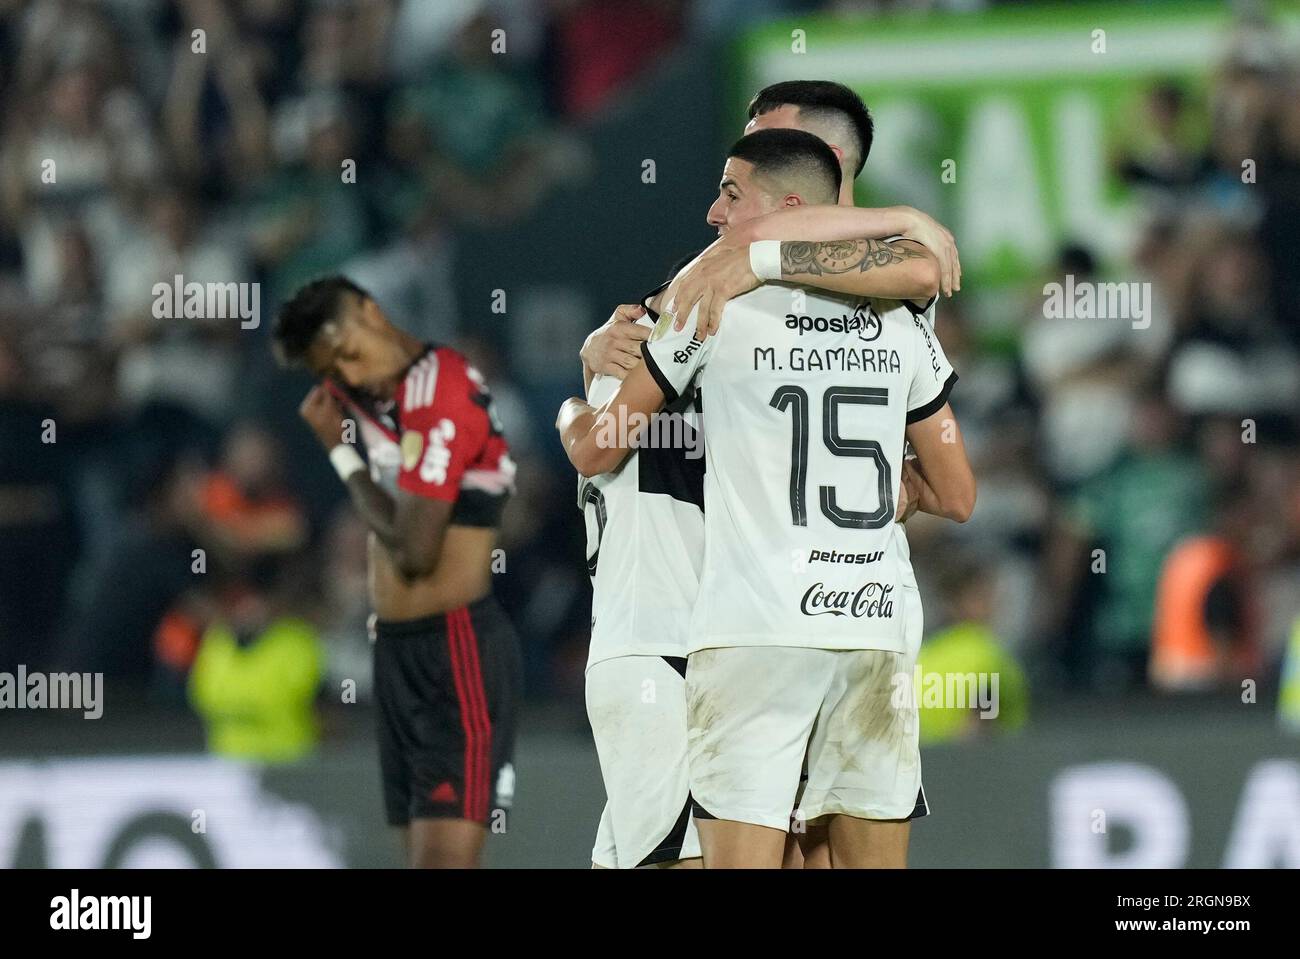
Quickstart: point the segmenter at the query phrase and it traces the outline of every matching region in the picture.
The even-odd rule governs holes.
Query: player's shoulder
[[[427,345],[425,351],[411,363],[403,376],[398,395],[400,408],[403,413],[411,413],[433,407],[439,393],[438,386],[440,382],[458,384],[468,381],[481,390],[483,386],[482,378],[473,367],[466,356],[452,347],[441,344],[432,343]]]
[[[744,327],[753,323],[759,329],[767,328],[771,318],[783,318],[806,310],[808,298],[815,295],[804,289],[778,282],[768,282],[727,301],[721,313],[722,320],[717,335],[737,326]]]
[[[761,285],[748,293],[729,302],[747,306],[750,312],[762,312],[779,316],[804,315],[829,317],[838,316],[851,316],[867,307],[869,301],[860,297],[784,282],[773,281]]]
[[[911,300],[902,300],[877,297],[872,297],[867,301],[876,312],[881,315],[888,313],[908,321],[910,326],[912,317],[921,318],[932,324],[937,297],[931,299],[922,306]]]
[[[877,297],[866,301],[871,314],[876,317],[883,328],[896,330],[898,334],[911,338],[919,336],[927,339],[934,336],[934,314],[935,298],[921,306],[912,301],[881,298]]]

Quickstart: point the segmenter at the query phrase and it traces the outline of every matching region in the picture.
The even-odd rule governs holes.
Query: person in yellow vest
[[[260,616],[249,612],[247,604],[261,602],[247,599],[235,616],[215,621],[204,630],[188,681],[189,699],[204,721],[211,751],[225,756],[271,763],[290,762],[309,754],[317,744],[319,733],[315,702],[323,674],[325,657],[316,627],[303,619],[288,615]]]
[[[990,626],[993,610],[993,577],[987,569],[972,562],[956,561],[942,575],[940,583],[950,624],[923,641],[919,655],[913,687],[920,718],[920,742],[926,744],[956,741],[991,732],[1006,732],[1022,728],[1028,719],[1029,689],[1023,670]]]
[[[1292,625],[1288,642],[1283,657],[1278,708],[1278,720],[1283,729],[1300,735],[1300,617]]]
[[[1260,661],[1255,612],[1245,556],[1237,544],[1241,518],[1231,506],[1220,510],[1218,532],[1184,538],[1169,553],[1162,567],[1157,591],[1148,679],[1154,688],[1168,692],[1191,692],[1207,690],[1259,675]]]

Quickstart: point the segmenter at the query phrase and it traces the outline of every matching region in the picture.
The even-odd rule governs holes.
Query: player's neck
[[[407,368],[426,352],[427,345],[416,337],[402,330],[395,330],[398,341],[398,348],[403,359],[402,370]]]

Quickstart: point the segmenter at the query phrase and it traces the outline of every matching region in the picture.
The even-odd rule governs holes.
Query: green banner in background
[[[987,286],[1030,279],[1052,260],[1062,240],[1077,239],[1091,247],[1103,262],[1123,260],[1136,241],[1138,209],[1114,173],[1116,156],[1142,136],[1142,97],[1157,81],[1168,80],[1186,89],[1205,133],[1205,98],[1213,72],[1233,47],[1235,21],[1227,3],[1185,5],[1107,4],[1002,9],[978,14],[845,19],[822,15],[778,21],[750,31],[737,42],[727,114],[741,116],[751,94],[767,84],[788,79],[834,79],[861,93],[875,117],[875,144],[858,186],[859,201],[882,205],[908,202],[947,222],[959,240],[965,280]],[[1300,38],[1300,13],[1294,4],[1271,5],[1277,26],[1270,33],[1283,50],[1294,51]]]

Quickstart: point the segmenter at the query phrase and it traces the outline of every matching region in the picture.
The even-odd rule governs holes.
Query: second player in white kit
[[[689,394],[663,414],[664,442],[634,452],[614,471],[580,481],[578,496],[586,524],[588,568],[593,588],[592,637],[586,672],[586,703],[607,795],[592,855],[593,864],[603,868],[632,868],[696,858],[700,855],[697,832],[690,813],[687,751],[685,683],[687,633],[703,560],[703,451],[694,399]],[[619,379],[596,375],[587,394],[590,403],[602,406],[618,390]]]

